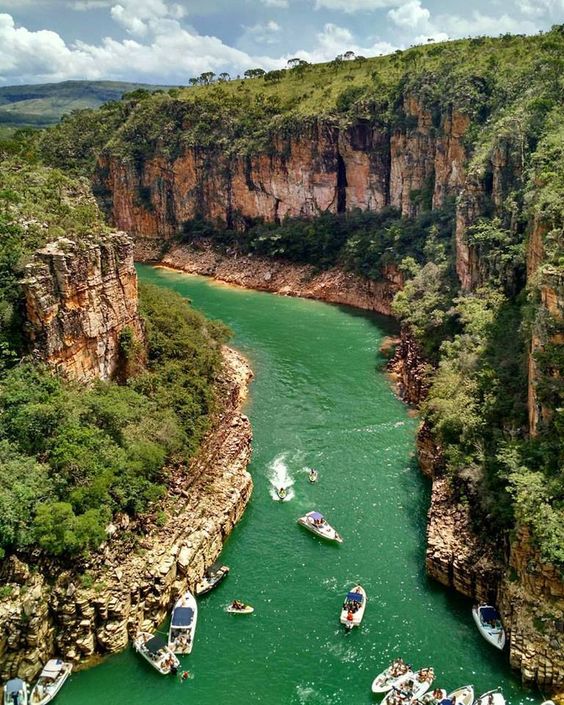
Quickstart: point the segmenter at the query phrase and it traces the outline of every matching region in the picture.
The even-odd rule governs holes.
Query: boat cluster
[[[372,684],[372,692],[376,694],[386,694],[381,705],[505,705],[505,699],[498,689],[489,691],[475,699],[474,689],[472,685],[464,685],[447,694],[445,689],[436,686],[431,692],[431,687],[435,679],[434,668],[426,667],[415,670],[401,658],[394,661],[381,673],[374,680]]]
[[[27,683],[19,678],[13,678],[4,685],[3,699],[4,705],[45,705],[53,700],[69,676],[72,670],[72,664],[58,659],[51,659],[44,666],[35,685],[31,689]]]

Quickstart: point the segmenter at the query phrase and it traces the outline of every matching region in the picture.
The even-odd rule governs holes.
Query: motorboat
[[[308,475],[309,483],[313,483],[317,482],[318,478],[318,472],[314,468],[310,468]]]
[[[504,648],[506,638],[499,612],[493,606],[482,604],[477,606],[473,607],[472,612],[474,620],[482,636],[491,644],[495,647],[501,650]]]
[[[362,586],[357,585],[346,595],[340,615],[340,623],[345,625],[348,630],[361,624],[365,611],[367,599],[366,593]]]
[[[30,702],[31,705],[45,705],[53,700],[62,687],[65,682],[72,672],[72,664],[58,659],[51,659],[45,665],[40,674],[37,682],[31,691]]]
[[[4,705],[28,705],[28,698],[29,692],[27,683],[19,678],[15,678],[8,680],[4,687],[4,700],[3,698]]]
[[[402,657],[395,660],[372,681],[372,693],[387,693],[397,681],[400,678],[411,671],[410,666],[403,661]]]
[[[169,649],[174,653],[179,654],[190,654],[192,650],[197,622],[197,604],[195,599],[191,592],[187,591],[176,603],[172,612],[171,620],[169,628],[168,645]]]
[[[286,498],[288,493],[285,487],[280,487],[277,491],[277,495],[280,500],[282,501]]]
[[[209,592],[219,584],[229,573],[229,567],[215,562],[205,573],[201,580],[196,584],[195,591],[196,596],[201,596]]]
[[[434,679],[434,669],[430,667],[426,667],[415,672],[411,671],[407,673],[396,681],[386,695],[382,703],[386,705],[400,705],[420,699],[429,689]]]
[[[161,674],[166,675],[176,672],[180,665],[179,660],[168,646],[167,641],[159,634],[154,635],[148,632],[139,632],[133,642],[134,649],[152,666]]]
[[[482,695],[476,700],[474,705],[505,705],[506,701],[502,693],[497,690],[492,690],[487,692]]]
[[[439,688],[435,688],[432,692],[428,692],[419,699],[419,703],[422,705],[439,705],[444,702],[447,698],[447,693],[445,689]]]
[[[342,538],[339,534],[326,520],[323,515],[315,511],[311,511],[304,516],[298,519],[298,523],[313,533],[325,539],[339,543],[343,542]]]
[[[455,690],[448,694],[447,698],[451,705],[473,705],[474,699],[474,689],[472,685],[467,685],[459,688]]]
[[[226,608],[226,612],[233,614],[250,614],[254,612],[254,608],[251,606],[243,603],[237,600],[235,600]]]

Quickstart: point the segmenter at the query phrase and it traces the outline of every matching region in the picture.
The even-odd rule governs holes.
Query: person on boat
[[[232,609],[239,610],[239,611],[245,608],[245,605],[241,602],[237,600],[234,600],[231,605]]]
[[[180,680],[183,682],[187,680],[189,677],[189,672],[185,670],[185,671],[182,672],[180,676]]]
[[[494,697],[493,693],[490,693],[488,697],[488,702],[487,700],[488,705],[493,705],[494,703]]]

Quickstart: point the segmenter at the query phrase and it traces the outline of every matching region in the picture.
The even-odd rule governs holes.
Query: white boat
[[[46,664],[40,674],[37,682],[31,692],[30,705],[45,705],[53,700],[62,687],[65,682],[72,672],[72,664],[58,659],[51,659]]]
[[[474,689],[472,685],[467,685],[459,688],[449,693],[447,697],[451,704],[452,705],[473,705],[474,699]]]
[[[313,483],[317,482],[318,478],[318,473],[315,469],[311,468],[309,471],[308,475],[309,483]]]
[[[382,672],[373,680],[371,689],[373,693],[387,693],[397,681],[406,674],[412,671],[410,667],[401,657],[395,660]]]
[[[489,605],[484,604],[473,607],[472,612],[474,620],[482,636],[492,645],[501,650],[504,648],[506,638],[499,612],[493,607]]]
[[[4,697],[3,699],[4,705],[28,705],[28,697],[29,693],[28,686],[21,678],[12,678],[4,686]]]
[[[345,625],[346,629],[350,629],[361,624],[365,611],[367,599],[366,593],[362,586],[356,585],[347,595],[343,604],[340,616],[340,623]]]
[[[196,627],[198,610],[196,601],[191,592],[187,591],[176,603],[171,616],[171,620],[169,628],[168,645],[169,649],[174,653],[181,654],[190,654],[192,650]]]
[[[505,699],[503,695],[497,690],[493,690],[487,692],[482,695],[476,700],[475,705],[505,705]]]
[[[313,533],[325,539],[339,543],[343,542],[342,538],[338,533],[326,520],[323,515],[315,511],[311,511],[304,516],[298,519],[298,523]]]
[[[235,600],[226,608],[226,612],[233,614],[250,614],[254,612],[254,607],[250,606]]]
[[[139,632],[133,642],[133,646],[136,651],[161,674],[165,675],[176,672],[180,665],[179,660],[169,648],[164,638],[160,635],[154,635],[148,632]]]
[[[414,672],[410,671],[396,681],[385,697],[382,703],[388,705],[398,705],[412,702],[422,697],[429,689],[434,679],[434,670],[430,667],[426,667]]]
[[[432,692],[428,692],[419,699],[419,703],[422,705],[439,705],[447,699],[447,693],[445,689],[439,688],[435,688]]]
[[[226,577],[229,572],[229,567],[215,562],[206,572],[202,578],[197,584],[195,588],[195,592],[196,596],[200,596],[209,592],[214,588]]]

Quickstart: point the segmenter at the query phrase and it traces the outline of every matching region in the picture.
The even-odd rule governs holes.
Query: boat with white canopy
[[[343,540],[339,533],[328,523],[323,515],[316,511],[312,511],[303,516],[298,519],[298,523],[313,533],[325,539],[339,543],[343,543]]]
[[[72,672],[72,664],[58,659],[51,659],[45,665],[40,674],[37,682],[31,692],[31,696],[30,701],[31,705],[45,705],[53,700],[62,687],[65,682]]]

